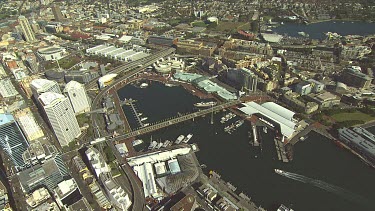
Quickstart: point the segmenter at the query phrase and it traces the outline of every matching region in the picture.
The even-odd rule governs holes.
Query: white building
[[[91,147],[87,149],[85,153],[92,167],[95,172],[96,175],[99,179],[100,174],[110,172],[110,168],[109,167],[102,156],[98,150],[92,147]]]
[[[61,94],[51,92],[47,92],[40,95],[39,101],[43,107],[45,112],[59,142],[61,146],[66,146],[76,138],[81,135],[80,129],[72,107],[69,101],[66,97]]]
[[[115,74],[111,73],[113,74],[108,74],[103,76],[98,79],[98,81],[100,89],[101,89],[107,86],[112,83],[117,76],[117,74]]]
[[[64,92],[69,99],[72,105],[75,114],[83,113],[88,111],[90,110],[90,106],[86,92],[86,91],[83,85],[75,81],[71,81],[65,85],[67,86],[65,87]]]
[[[35,79],[30,83],[30,87],[35,98],[37,99],[42,93],[49,92],[57,93],[61,94],[61,92],[58,84],[57,83],[57,82],[45,79]]]
[[[17,111],[15,115],[15,116],[25,135],[28,140],[28,141],[32,141],[42,137],[44,136],[44,134],[42,130],[37,123],[30,109],[31,108],[25,108],[25,109]]]
[[[143,186],[144,196],[147,197],[151,196],[156,195],[158,191],[157,190],[155,179],[155,177],[151,163],[145,163],[143,164],[138,166],[134,166],[134,171],[138,177],[139,177],[143,184]]]
[[[47,189],[43,187],[38,189],[33,192],[27,197],[26,202],[31,208],[35,208],[39,205],[46,201],[47,200],[51,197]]]
[[[49,47],[38,49],[37,54],[39,58],[45,61],[49,61],[58,60],[62,58],[66,55],[66,49],[59,46],[51,46]]]
[[[72,193],[76,191],[78,187],[76,182],[75,182],[73,178],[72,178],[68,180],[65,180],[59,183],[57,188],[55,188],[54,193],[57,203],[61,206],[59,207],[64,207],[64,199],[71,195]]]
[[[32,30],[28,20],[25,16],[19,16],[18,19],[18,21],[21,27],[22,31],[23,34],[27,42],[32,42],[36,40],[34,33]]]
[[[9,78],[5,78],[5,79],[0,80],[0,95],[4,98],[14,97],[15,96],[19,94],[13,85],[10,79]]]

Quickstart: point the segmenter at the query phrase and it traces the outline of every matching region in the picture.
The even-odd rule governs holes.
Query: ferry
[[[132,141],[132,143],[133,147],[139,145],[143,143],[143,140],[139,139]]]
[[[147,88],[149,85],[146,83],[142,83],[140,86],[140,88]]]
[[[195,103],[194,106],[197,107],[211,107],[217,105],[217,102],[211,101],[209,102],[203,102]]]
[[[274,169],[275,173],[282,175],[285,175],[287,173],[282,170],[278,169]]]
[[[148,148],[149,150],[153,150],[157,145],[158,143],[156,141],[152,141],[149,146]]]
[[[189,133],[183,141],[181,142],[186,143],[193,137],[193,136],[194,135],[190,133],[190,135]]]
[[[175,142],[177,144],[179,144],[184,140],[185,136],[184,135],[180,135],[180,137],[179,135]]]
[[[148,117],[144,117],[140,119],[140,121],[144,121],[148,119]]]

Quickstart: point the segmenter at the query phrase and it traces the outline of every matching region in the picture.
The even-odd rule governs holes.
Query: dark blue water
[[[307,25],[295,23],[285,23],[285,24],[273,29],[273,31],[277,33],[282,35],[287,34],[294,37],[300,37],[299,32],[305,32],[310,35],[310,38],[315,39],[326,39],[325,33],[330,32],[335,32],[343,36],[348,35],[366,35],[375,34],[375,23],[357,22],[358,21],[353,22],[347,21],[328,21],[326,22],[315,23]]]
[[[222,124],[218,121],[226,112],[221,112],[214,115],[214,124],[210,125],[210,115],[160,130],[151,134],[147,134],[141,137],[145,142],[144,146],[147,147],[152,135],[152,140],[175,140],[178,135],[191,133],[195,134],[190,142],[197,143],[200,149],[197,155],[200,162],[207,165],[205,171],[214,170],[221,174],[223,179],[230,182],[238,187],[238,191],[242,191],[251,197],[256,204],[264,207],[269,210],[275,210],[281,203],[290,206],[296,210],[335,210],[339,211],[354,210],[374,210],[375,206],[367,202],[372,200],[375,194],[374,170],[368,167],[349,152],[340,148],[325,138],[315,133],[310,134],[308,139],[295,145],[294,160],[290,163],[283,163],[278,161],[272,137],[272,130],[263,135],[263,152],[249,145],[248,132],[251,126],[247,122],[231,135],[224,132],[223,128],[230,123]],[[149,114],[156,121],[175,115],[180,108],[182,111],[193,110],[192,105],[197,99],[180,87],[168,87],[154,83],[150,88],[139,90],[131,86],[127,86],[120,90],[120,95],[134,96],[135,99],[139,99],[138,106],[139,110],[145,114]],[[326,182],[344,189],[356,196],[360,196],[360,200],[350,200],[350,197],[343,197],[336,193],[330,192],[314,186],[287,178],[274,173],[275,168],[299,174]],[[140,93],[144,96],[135,96]],[[237,120],[232,118],[232,122]]]

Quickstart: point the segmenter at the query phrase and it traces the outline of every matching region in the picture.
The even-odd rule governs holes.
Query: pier
[[[274,140],[277,153],[278,157],[279,160],[284,162],[286,162],[284,163],[289,162],[289,160],[286,155],[285,147],[282,142],[281,142],[275,138]]]
[[[133,102],[135,102],[135,101],[130,99],[130,100],[127,101],[126,105],[130,105],[130,106],[132,110],[132,112],[136,120],[140,126],[140,127],[144,127],[144,125],[142,121],[138,112],[137,111]]]
[[[252,123],[252,127],[253,139],[253,146],[257,146],[256,147],[260,145],[259,141],[258,140],[258,132],[255,124]]]

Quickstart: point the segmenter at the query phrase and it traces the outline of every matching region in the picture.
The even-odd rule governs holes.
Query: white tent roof
[[[267,117],[280,125],[281,133],[288,138],[292,136],[295,131],[296,124],[289,119],[288,119],[281,115],[283,113],[281,112],[275,112],[265,107],[262,106],[265,104],[261,105],[260,105],[254,102],[250,102],[246,103],[243,103],[244,107],[240,108],[239,109],[239,110],[248,115],[256,114],[257,113],[262,114],[262,115]],[[275,104],[278,106],[280,105]]]
[[[267,108],[267,109],[272,111],[272,112],[276,113],[285,118],[292,121],[295,114],[294,112],[279,105],[273,102],[265,102],[267,103],[263,103],[262,106],[263,107]]]

